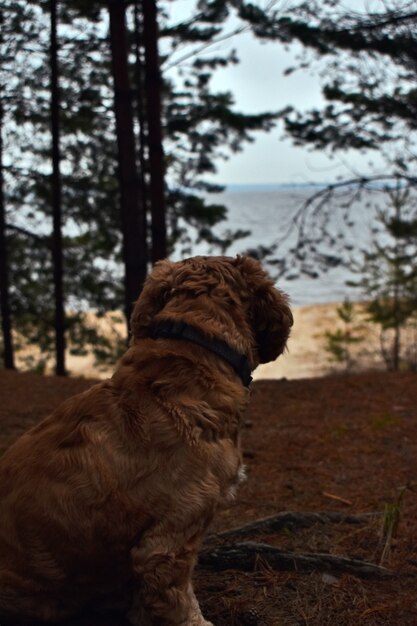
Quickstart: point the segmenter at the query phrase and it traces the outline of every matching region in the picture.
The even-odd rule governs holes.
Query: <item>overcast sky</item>
[[[213,79],[213,86],[220,90],[231,90],[235,97],[237,108],[248,113],[279,110],[290,104],[300,109],[307,109],[320,105],[323,101],[320,94],[319,78],[309,70],[298,71],[287,77],[283,77],[283,70],[294,65],[296,53],[301,49],[297,46],[292,46],[290,51],[285,51],[281,43],[262,43],[249,33],[243,33],[211,49],[227,51],[234,47],[241,62],[226,69],[216,69]],[[217,161],[218,173],[212,180],[225,184],[261,184],[294,182],[298,183],[328,181],[335,179],[338,174],[349,174],[351,169],[369,170],[368,163],[371,159],[375,161],[375,154],[359,155],[354,151],[332,159],[321,151],[309,151],[301,147],[295,147],[289,138],[283,138],[283,125],[279,125],[269,133],[257,133],[254,143],[245,145],[243,152],[231,155],[228,161]],[[175,9],[175,18],[183,19],[190,16],[190,6],[194,4],[193,0],[177,0],[171,4]],[[356,5],[361,0],[346,0],[345,5]]]

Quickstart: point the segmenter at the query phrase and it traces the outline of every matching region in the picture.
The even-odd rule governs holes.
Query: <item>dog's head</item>
[[[178,262],[160,261],[146,280],[143,290],[135,306],[131,320],[131,331],[134,339],[148,336],[157,315],[165,309],[168,312],[174,302],[180,298],[183,305],[187,301],[206,298],[207,306],[215,306],[239,313],[243,327],[249,328],[256,347],[258,363],[265,363],[276,359],[285,349],[293,319],[286,294],[274,287],[273,282],[255,259],[244,256],[233,257],[222,257],[195,257]]]

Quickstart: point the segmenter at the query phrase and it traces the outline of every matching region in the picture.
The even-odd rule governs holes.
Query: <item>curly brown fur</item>
[[[69,400],[16,442],[0,460],[0,617],[50,621],[61,619],[91,607],[125,606],[133,624],[206,626],[192,589],[191,576],[200,542],[219,505],[227,499],[237,482],[242,461],[238,435],[248,400],[248,391],[230,365],[211,351],[185,340],[150,338],[151,326],[163,319],[182,320],[198,328],[209,338],[219,338],[247,357],[252,367],[277,357],[284,350],[292,320],[286,296],[275,287],[257,261],[246,257],[198,257],[179,262],[161,261],[149,277],[132,313],[132,344],[119,363],[112,378]]]

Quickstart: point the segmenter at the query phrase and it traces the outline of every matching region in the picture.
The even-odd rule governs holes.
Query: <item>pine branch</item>
[[[48,235],[40,235],[24,228],[13,224],[8,223],[6,226],[6,230],[10,230],[23,234],[28,237],[34,239],[43,243],[46,242],[50,243],[50,236]]]

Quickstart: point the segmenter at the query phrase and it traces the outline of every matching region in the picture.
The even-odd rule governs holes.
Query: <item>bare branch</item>
[[[51,239],[49,235],[40,235],[24,228],[13,224],[8,223],[6,226],[7,230],[10,230],[23,234],[28,237],[43,242],[47,242]]]
[[[259,519],[236,528],[210,535],[206,538],[205,543],[210,543],[218,540],[241,537],[249,534],[255,536],[264,533],[276,532],[280,531],[284,528],[290,528],[299,527],[303,528],[318,524],[338,523],[339,524],[361,524],[381,515],[381,513],[367,513],[360,515],[347,515],[343,513],[335,512],[310,512],[306,513],[298,512],[283,512],[266,518]]]
[[[266,562],[268,566],[275,570],[282,571],[295,570],[304,572],[321,571],[339,573],[347,573],[362,578],[386,579],[400,576],[402,573],[393,571],[364,560],[355,559],[324,553],[299,553],[281,550],[267,544],[251,542],[227,545],[211,550],[205,550],[199,554],[199,566],[204,569],[209,569],[217,572],[229,569],[235,569],[245,571],[254,571],[260,563]]]

